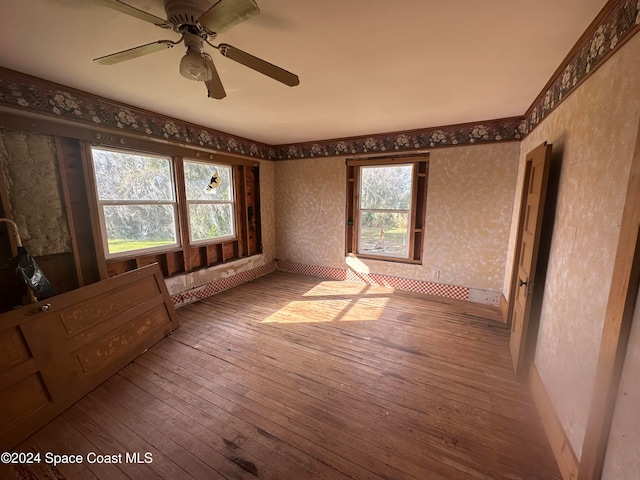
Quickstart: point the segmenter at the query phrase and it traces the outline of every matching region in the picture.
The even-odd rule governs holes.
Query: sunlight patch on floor
[[[389,296],[380,296],[366,297],[359,295],[341,295],[336,298],[319,299],[315,297],[313,301],[304,300],[291,302],[262,321],[264,323],[294,323],[350,322],[359,322],[377,320],[382,314],[386,305],[389,300]]]

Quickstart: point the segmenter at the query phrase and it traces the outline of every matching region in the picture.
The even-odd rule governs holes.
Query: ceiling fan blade
[[[227,44],[220,44],[217,48],[224,56],[244,65],[289,86],[295,86],[300,84],[298,76],[279,67],[243,51]]]
[[[99,3],[110,8],[132,16],[144,21],[148,22],[161,27],[171,29],[172,27],[166,20],[131,6],[118,0],[95,0]]]
[[[220,33],[239,23],[244,21],[261,12],[254,0],[220,0],[200,16],[198,20],[199,24],[212,32]]]
[[[212,77],[210,80],[205,81],[208,92],[210,98],[221,99],[227,96],[223,85],[213,62],[211,58],[208,54],[205,54],[205,60],[208,68],[211,73]]]
[[[93,62],[103,65],[110,65],[118,63],[170,48],[171,48],[177,43],[167,40],[159,40],[159,41],[136,47],[116,53],[94,59]]]

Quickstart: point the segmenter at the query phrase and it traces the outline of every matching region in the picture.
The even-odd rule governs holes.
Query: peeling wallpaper
[[[302,264],[348,269],[363,273],[373,273],[497,292],[502,290],[513,197],[515,191],[519,146],[516,142],[440,149],[431,152],[430,158],[423,265],[416,265],[345,257],[345,236],[346,170],[345,157],[280,161],[275,163],[277,255],[279,259]],[[440,278],[436,280],[432,277],[434,269],[440,270]]]
[[[554,146],[554,161],[559,163],[558,193],[542,308],[535,363],[575,452],[580,457],[588,413],[619,229],[640,110],[640,36],[636,35],[574,92],[522,141],[518,182],[521,187],[525,154],[546,140]],[[506,271],[506,285],[510,285],[510,266]],[[510,238],[515,239],[516,214]],[[518,205],[521,192],[519,187],[515,197]],[[507,265],[511,265],[513,254],[510,250]]]

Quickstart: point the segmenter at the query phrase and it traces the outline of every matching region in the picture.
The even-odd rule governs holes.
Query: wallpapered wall
[[[640,36],[635,36],[542,122],[534,131],[522,141],[518,179],[520,186],[526,154],[545,140],[554,145],[558,190],[536,353],[535,363],[576,454],[580,457],[594,378],[623,205],[640,113]],[[517,190],[515,198],[518,205],[521,192]],[[515,238],[515,214],[511,238]],[[507,269],[506,274],[508,286],[510,273]],[[612,478],[632,478],[616,475]]]
[[[467,287],[497,294],[502,290],[516,176],[519,144],[515,142],[439,149],[430,154],[424,251],[425,259],[422,265],[354,259],[345,259],[345,229],[346,172],[345,157],[279,161],[275,163],[276,250],[279,259],[305,264],[344,269],[350,268],[359,272],[379,274]],[[434,280],[433,269],[440,270],[440,278]]]

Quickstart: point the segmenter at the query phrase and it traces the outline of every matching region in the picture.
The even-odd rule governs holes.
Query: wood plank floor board
[[[348,421],[327,410],[312,406],[293,405],[285,398],[271,398],[272,396],[251,392],[249,396],[264,405],[280,409],[290,416],[295,417],[306,427],[316,430],[323,429],[329,436],[340,439],[345,445],[349,445],[360,453],[376,459],[393,468],[409,474],[414,478],[419,478],[427,471],[445,478],[474,479],[494,480],[463,460],[454,458],[441,451],[430,450],[416,443],[412,444],[389,429],[385,429],[379,424],[360,418],[353,418]],[[385,444],[394,445],[393,449],[385,448],[379,444],[379,438],[385,438]],[[362,465],[379,471],[379,467],[371,462]],[[345,446],[338,445],[341,451]]]
[[[445,344],[453,341],[447,336],[449,332],[444,332],[442,336],[436,337],[432,332],[432,323],[429,324],[429,329],[428,333],[424,333],[424,326],[415,327],[410,331],[412,327],[408,325],[404,325],[402,329],[397,328],[397,322],[394,324],[385,325],[383,317],[374,322],[377,336],[384,330],[386,336],[376,338],[369,332],[363,329],[367,322],[363,322],[358,327],[363,333],[361,334],[350,332],[348,324],[342,323],[342,335],[346,335],[350,336],[350,341],[362,339],[366,339],[369,343],[376,343],[381,346],[396,347],[395,353],[417,354],[421,356],[421,361],[438,361],[441,356],[448,353],[451,349]],[[421,335],[416,343],[429,346],[430,351],[426,354],[407,345],[416,335]],[[203,311],[216,305],[213,299],[204,301],[193,314],[196,316],[198,311]],[[481,367],[485,360],[484,358],[480,357],[477,367],[465,365],[466,372],[473,368],[481,375],[487,374]],[[402,342],[391,343],[395,331],[402,330],[401,337]],[[305,328],[313,336],[313,329],[320,331],[320,327],[316,325],[306,326],[302,325],[301,328]],[[456,367],[456,359],[448,358],[447,361],[440,361],[441,364]],[[495,352],[500,350],[492,346],[492,353],[490,358],[486,358],[487,362],[495,362],[496,358]],[[234,321],[234,318],[224,317],[219,317],[219,321],[222,325],[227,321]],[[427,334],[432,343],[431,344],[425,343],[424,339]],[[509,367],[502,362],[499,364],[504,370]],[[305,333],[301,333],[298,328],[296,335],[305,335]],[[295,330],[299,325],[290,327]],[[504,381],[504,378],[497,377],[500,381]],[[508,358],[503,353],[502,359]],[[345,346],[345,342],[341,341],[342,346]],[[479,344],[475,338],[472,341]],[[457,344],[458,348],[463,345]],[[507,335],[506,329],[503,333]],[[467,346],[467,351],[471,348]],[[386,325],[391,328],[385,328]]]
[[[278,401],[274,401],[270,396],[262,396],[251,390],[247,390],[244,386],[232,381],[224,384],[225,391],[220,392],[221,388],[216,389],[217,392],[230,397],[258,413],[288,429],[293,431],[310,441],[317,443],[339,455],[346,456],[353,462],[370,471],[384,473],[385,471],[394,478],[414,478],[403,476],[400,470],[389,468],[375,456],[361,454],[364,448],[358,448],[352,444],[364,444],[360,438],[352,438],[350,442],[344,439],[344,432],[337,432],[336,428],[322,423],[298,410]],[[208,374],[197,367],[197,359],[193,359],[193,363],[189,363],[188,354],[186,353],[182,356],[188,369],[204,375]],[[219,372],[212,372],[214,378],[207,377],[205,382],[216,382],[220,377]],[[272,389],[273,397],[277,397],[278,389]]]
[[[411,381],[416,381],[420,380],[415,374],[422,372],[429,377],[438,377],[434,383],[441,387],[447,384],[451,385],[454,391],[458,390],[459,385],[463,382],[479,390],[491,390],[480,379],[494,380],[495,374],[485,374],[481,376],[473,372],[464,376],[454,373],[450,365],[429,364],[427,360],[421,363],[417,360],[397,358],[388,360],[383,357],[392,354],[377,345],[363,342],[363,346],[354,348],[360,348],[363,353],[376,347],[376,354],[373,358],[370,354],[368,358],[359,357],[351,358],[344,358],[329,347],[325,347],[322,353],[301,342],[296,343],[295,346],[289,347],[285,339],[269,339],[270,342],[282,342],[284,346],[280,351],[284,353],[292,349],[309,349],[311,354],[316,352],[329,355],[329,360],[334,363],[348,363],[356,361],[363,365],[367,365],[387,373],[395,367],[411,371],[414,377]],[[207,334],[207,331],[217,331],[225,337],[231,346],[236,336],[228,331],[228,327],[218,327],[221,329],[199,328],[193,324],[189,328],[196,329],[194,335]],[[513,394],[513,383],[505,386],[503,390],[509,400],[519,400],[523,401],[525,397]],[[252,346],[253,350],[263,351],[264,342],[258,341]],[[273,358],[273,352],[263,353],[267,358]],[[496,387],[491,395],[496,396]]]
[[[88,461],[90,454],[102,454],[101,450],[95,443],[94,437],[90,441],[81,433],[76,424],[72,424],[63,416],[59,416],[48,426],[50,430],[48,438],[51,441],[46,443],[46,450],[58,453],[69,454],[79,454],[83,456],[84,461],[82,465],[88,469],[96,478],[108,478],[116,480],[122,480],[130,478],[120,470],[119,464],[107,463],[93,459]],[[70,474],[77,475],[78,473],[73,465],[73,471],[71,466],[62,464],[59,469],[64,475],[67,470]],[[39,442],[39,446],[41,450],[45,448],[45,444]]]
[[[225,342],[226,342],[228,337],[225,336],[220,338],[225,338]]]
[[[387,325],[395,328],[386,332],[391,335],[395,331],[405,337],[408,329],[413,329],[414,333],[428,335],[432,338],[436,336],[447,342],[454,342],[459,346],[465,345],[466,347],[488,355],[494,358],[498,356],[504,357],[504,352],[491,348],[490,344],[496,345],[499,340],[486,339],[484,343],[477,343],[478,334],[482,334],[487,328],[494,328],[505,335],[509,332],[502,323],[490,322],[475,325],[467,323],[464,330],[450,328],[456,322],[448,322],[449,317],[441,316],[444,321],[437,321],[440,313],[425,309],[412,311],[403,306],[402,310],[395,313],[387,311],[386,315],[392,317]],[[335,321],[329,309],[324,304],[323,311],[314,318],[306,317],[308,322],[320,322]],[[243,316],[248,318],[253,312],[253,317],[261,322],[265,320],[264,314],[259,308],[243,307]],[[224,306],[227,311],[232,307],[233,299],[227,299],[222,302],[218,302],[214,299],[205,299],[205,304],[217,306]],[[415,319],[419,316],[429,312],[429,332],[422,331],[423,325]],[[364,317],[358,323],[374,320],[379,323],[385,323],[385,317],[379,315],[381,309],[376,309],[376,316]],[[367,303],[367,299],[356,295],[353,300],[357,304]],[[404,300],[417,300],[403,292],[394,292],[393,295],[404,295]],[[300,316],[289,316],[293,321],[297,320],[300,325]],[[429,347],[437,348],[441,343],[434,343]],[[282,321],[283,312],[278,312],[278,318]],[[402,329],[397,329],[399,322],[405,325]],[[346,324],[345,319],[341,319],[342,325]],[[313,323],[306,323],[313,328]],[[225,316],[219,319],[224,320]]]
[[[141,365],[131,365],[121,372],[121,376],[153,395],[160,396],[166,404],[185,417],[184,424],[189,424],[191,433],[206,444],[246,465],[250,463],[267,465],[265,478],[280,478],[295,477],[296,473],[305,476],[319,473],[317,468],[307,469],[306,465],[292,462],[288,456],[282,456],[278,450],[281,445],[268,445],[271,439],[263,437],[262,443],[253,439],[260,440],[260,435],[247,423],[238,418],[223,411],[214,404],[199,402],[198,397],[185,388],[185,383],[180,381],[180,388],[173,381],[169,381]],[[275,477],[270,472],[278,473]]]
[[[115,377],[113,377],[88,396],[121,422],[127,425],[146,441],[144,442],[149,445],[154,456],[154,464],[156,452],[160,452],[163,459],[168,460],[160,467],[174,477],[162,476],[167,479],[185,477],[189,479],[220,479],[224,477],[175,441],[172,435],[167,435],[157,428],[162,424],[147,422],[139,416],[149,406],[144,404],[129,408],[112,395],[110,385]],[[132,451],[146,451],[141,448]],[[156,466],[152,463],[154,470]]]
[[[352,461],[358,458],[357,452],[351,452],[349,446],[341,445],[337,454],[326,447],[334,441],[325,437],[318,430],[310,430],[301,425],[294,419],[282,414],[280,408],[272,410],[246,396],[247,390],[244,386],[222,379],[218,371],[210,371],[210,360],[205,353],[189,351],[180,352],[181,364],[165,365],[165,371],[171,371],[186,378],[202,387],[200,394],[218,405],[224,405],[226,409],[248,419],[255,425],[259,435],[273,437],[289,443],[290,447],[300,446],[306,452],[317,457],[322,462],[351,478],[378,479],[384,478],[373,472],[361,467]],[[170,351],[169,358],[175,358],[175,351]],[[155,348],[153,354],[163,353],[160,349]],[[191,364],[190,356],[197,356]],[[146,355],[146,361],[152,356]],[[402,478],[396,476],[388,478]]]
[[[270,397],[275,398],[279,401],[285,403],[285,401],[278,395],[274,396],[274,392],[280,391],[274,381],[278,379],[278,374],[272,371],[268,381],[267,380],[263,380],[259,377],[255,378],[249,378],[254,373],[242,371],[238,375],[239,382],[246,378],[254,387],[261,386],[263,387],[259,391]],[[327,417],[322,420],[325,422],[330,424],[330,418],[336,418],[340,412],[344,412],[349,413],[349,419],[354,421],[353,425],[361,425],[366,422],[366,419],[362,417],[359,418],[359,414],[365,411],[364,408],[352,407],[357,401],[357,397],[352,397],[342,404],[337,405],[337,410],[334,410],[335,417]],[[402,440],[393,437],[391,428],[389,430],[388,420],[392,418],[400,418],[400,415],[387,416],[390,412],[388,409],[386,412],[382,412],[381,416],[375,422],[386,420],[387,426],[384,428],[387,428],[386,433],[390,441],[400,447],[402,451]],[[310,405],[314,405],[317,411],[321,411],[326,412],[330,411],[333,405],[324,403],[324,398],[322,403],[315,403],[307,397],[302,404],[304,409]],[[442,429],[437,436],[433,436],[432,438],[436,438],[438,443],[427,445],[431,448],[438,448],[446,444],[446,441],[443,442],[443,436],[446,434],[444,429]],[[291,389],[296,389],[300,392],[303,392],[299,383],[304,381],[304,379],[297,379],[298,385],[286,385],[281,389],[284,394]],[[460,456],[460,451],[464,442],[452,437],[450,442],[455,442],[455,445],[457,452],[456,456]],[[384,433],[375,431],[378,424],[374,423],[367,427],[374,437]],[[465,430],[460,432],[461,439],[469,436],[468,426],[465,426]],[[364,406],[369,410],[376,404],[373,402],[367,402]],[[220,371],[219,374],[229,377],[230,373]],[[451,432],[451,424],[447,423],[444,427]],[[403,428],[411,430],[411,424],[406,424]],[[477,454],[477,446],[482,445],[481,441],[476,443],[475,453]],[[335,401],[336,396],[335,393],[332,397],[331,395],[327,396]],[[221,369],[228,368],[231,368],[222,364]],[[344,426],[340,424],[336,424],[337,429]],[[202,341],[199,342],[200,350],[202,350]],[[391,405],[389,410],[393,410],[393,405]],[[412,437],[411,441],[414,442],[416,439]],[[485,455],[492,452],[484,452]],[[361,396],[362,392],[357,395]],[[265,375],[263,379],[267,379]],[[339,389],[336,393],[340,393]],[[290,402],[288,406],[292,406]],[[424,426],[427,422],[423,422]],[[514,435],[512,431],[510,435]],[[506,444],[505,448],[509,446]],[[522,440],[526,440],[524,437]],[[454,444],[451,443],[452,447]],[[482,431],[482,429],[477,430]]]
[[[34,451],[40,452],[44,455],[47,452],[51,452],[61,455],[75,455],[85,453],[80,451],[79,452],[76,434],[66,421],[61,417],[57,417],[39,431],[34,443],[32,447]],[[65,478],[85,478],[88,480],[94,480],[98,478],[93,470],[85,463],[66,463],[55,466],[51,470],[56,473],[60,473]],[[82,450],[91,449],[92,444],[88,441],[87,444],[82,446]],[[32,449],[24,449],[21,448],[17,451],[27,451]]]
[[[291,383],[286,383],[286,377],[280,382],[284,384],[284,388],[294,388],[299,387],[300,382],[305,382],[304,376],[291,379]],[[374,383],[363,384],[357,397],[355,396],[349,401],[357,401],[358,397],[363,393],[368,394],[377,387]],[[404,392],[403,385],[398,388],[398,385],[391,385],[390,388],[397,392]],[[395,393],[393,396],[396,401],[398,401],[399,395],[407,395],[405,394],[399,394]],[[422,398],[416,399],[416,402],[424,403],[424,394]],[[263,374],[267,377],[271,376],[268,370]],[[287,364],[277,364],[284,368],[288,366]],[[344,387],[345,383],[340,383],[340,388]],[[383,387],[383,393],[389,391]],[[373,377],[373,380],[377,380],[379,377]],[[239,375],[243,376],[242,371]],[[340,379],[335,382],[337,382],[343,379]]]
[[[153,464],[127,464],[58,469],[65,478],[132,479],[329,480],[561,480],[527,387],[512,376],[507,330],[497,308],[376,287],[277,272],[179,309],[180,327],[16,449],[95,451],[110,454],[121,452],[153,452]],[[12,474],[5,468],[0,474]]]
[[[108,382],[104,384],[105,391],[130,411],[140,405],[145,405],[145,409],[138,409],[137,416],[143,421],[154,426],[157,431],[173,441],[175,445],[187,452],[190,464],[182,467],[189,470],[196,467],[199,475],[195,478],[207,479],[216,476],[223,478],[235,478],[243,480],[252,480],[255,476],[234,461],[235,457],[223,455],[195,434],[194,429],[196,425],[196,421],[190,421],[169,406],[164,400],[149,394],[137,385],[129,382],[120,375],[116,375]],[[211,437],[219,440],[218,447],[223,441],[216,432],[211,432]],[[246,467],[251,469],[248,462]]]
[[[411,387],[423,387],[428,391],[420,394],[418,398],[414,398],[414,402],[422,402],[424,395],[431,395],[442,399],[442,390],[433,392],[434,388],[439,390],[441,386],[436,386],[437,382],[421,385],[412,380],[408,381],[400,374],[386,370],[382,366],[377,370],[369,369],[362,363],[358,364],[358,370],[356,375],[349,374],[345,376],[345,368],[354,367],[345,362],[334,364],[332,370],[326,371],[314,370],[314,375],[322,375],[335,381],[348,384],[361,383],[361,389],[370,392],[374,389],[378,389],[387,395],[389,391],[396,392],[403,392],[404,397],[408,397]],[[247,361],[257,360],[262,364],[269,364],[286,370],[291,363],[298,360],[294,357],[288,356],[279,349],[274,352],[272,348],[269,353],[262,353],[260,345],[254,344],[244,347],[241,356],[249,356]],[[215,341],[207,342],[206,338],[207,332],[200,330],[192,334],[192,341],[198,340],[200,348],[204,348],[208,344],[210,349],[217,349]],[[460,382],[451,382],[451,391],[454,395],[458,395],[457,390],[464,389],[465,385]],[[239,344],[234,344],[231,335],[225,335],[225,340],[228,348],[234,345],[239,348]],[[474,396],[462,396],[462,400],[469,400],[486,406],[486,402],[477,402]],[[331,358],[321,362],[321,365],[329,364],[335,359]],[[305,365],[302,359],[301,369],[310,368],[313,364]],[[286,358],[279,360],[272,356],[279,354]],[[520,415],[524,421],[531,421],[528,416]],[[180,335],[189,335],[185,328]],[[452,399],[448,398],[447,406],[451,406]],[[392,394],[397,400],[397,393]],[[480,392],[470,390],[475,394]],[[513,410],[507,412],[512,415]],[[499,397],[493,396],[494,400]],[[251,355],[255,355],[252,359]]]
[[[72,408],[66,411],[63,415],[65,419],[76,427],[85,437],[90,438],[100,452],[109,455],[114,455],[125,452],[143,453],[152,452],[154,460],[152,469],[151,464],[131,463],[119,463],[119,468],[130,478],[138,480],[153,480],[159,478],[172,478],[176,475],[186,476],[186,472],[173,468],[173,462],[167,462],[160,452],[156,451],[132,430],[107,413],[96,403],[92,401],[89,397],[85,397]],[[162,464],[169,465],[169,469],[163,469]]]
[[[413,375],[409,382],[427,381],[431,378],[436,377],[430,384],[439,388],[449,384],[453,392],[459,393],[460,385],[464,388],[466,384],[480,392],[489,390],[495,399],[496,393],[496,388],[485,387],[487,383],[491,384],[496,378],[496,374],[482,372],[482,376],[474,372],[464,372],[466,376],[461,376],[454,370],[463,371],[461,367],[453,367],[441,363],[429,365],[428,360],[405,358],[400,358],[388,350],[383,349],[369,341],[363,341],[363,345],[351,347],[358,350],[361,355],[348,357],[349,353],[341,354],[333,346],[327,346],[317,353],[324,355],[328,354],[330,361],[345,364],[356,362],[360,365],[366,365],[386,373],[392,371],[397,378],[401,378],[401,374],[394,370],[407,370]],[[230,346],[237,337],[227,326],[212,328],[200,328],[193,323],[189,326],[197,331],[194,335],[206,334],[211,331],[214,335],[216,331],[225,337]],[[518,400],[526,403],[528,408],[530,404],[527,397],[521,394],[513,396],[513,383],[505,384],[508,401]],[[274,342],[281,342],[284,347],[280,351],[286,354],[287,348],[292,344],[284,339],[269,339],[271,348]],[[292,349],[308,348],[311,354],[317,350],[305,342],[296,342]],[[258,341],[251,345],[252,350],[261,352],[265,342]],[[367,349],[370,353],[372,348],[376,348],[376,356],[366,355]],[[270,351],[262,354],[273,359],[274,352]],[[314,338],[316,343],[324,340],[320,338]],[[424,373],[424,378],[420,379],[419,373]]]
[[[495,375],[492,371],[483,370],[482,366],[496,361],[496,357],[488,359],[472,355],[479,361],[474,366],[461,365],[455,361],[447,360],[445,356],[451,350],[446,346],[441,347],[441,352],[434,353],[433,347],[428,354],[406,344],[410,342],[425,344],[425,337],[418,338],[407,328],[403,335],[402,343],[393,343],[389,336],[385,338],[377,337],[366,331],[361,333],[351,331],[344,329],[340,332],[340,336],[328,336],[317,326],[302,327],[290,326],[292,332],[278,332],[276,328],[270,329],[266,328],[262,330],[265,335],[272,335],[285,340],[292,337],[296,337],[295,345],[305,345],[312,349],[323,351],[333,348],[332,355],[340,351],[344,355],[361,355],[365,352],[369,358],[372,346],[379,347],[376,358],[383,356],[383,360],[395,363],[402,362],[413,362],[422,366],[430,362],[442,369],[449,369],[454,372],[474,373],[481,376],[493,375],[498,382],[504,382],[511,387],[512,382],[505,381],[504,376]],[[234,319],[221,318],[214,328],[230,331],[232,335],[242,333],[242,328],[251,328],[250,324],[246,326]],[[443,339],[432,335],[427,339],[432,342],[444,343]],[[378,322],[376,327],[380,329],[386,328],[383,322]],[[194,310],[191,315],[199,315],[198,310]],[[199,307],[206,309],[207,304]],[[499,369],[495,369],[498,373],[502,373]],[[368,357],[362,357],[363,361]]]

